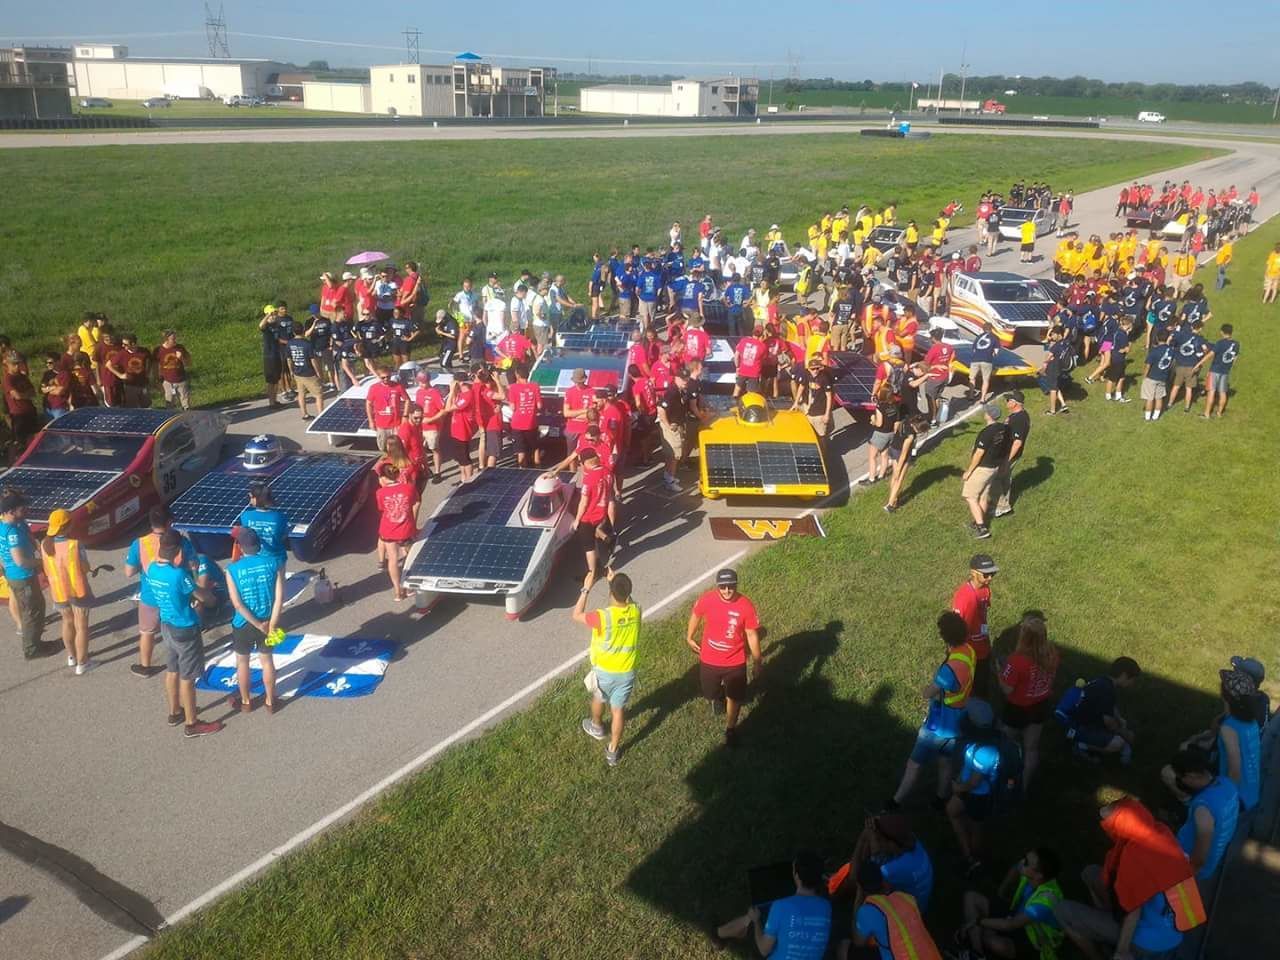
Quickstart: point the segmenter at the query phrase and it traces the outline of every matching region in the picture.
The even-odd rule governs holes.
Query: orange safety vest
[[[873,323],[873,318],[877,316],[884,322],[889,322],[889,310],[886,305],[882,304],[878,307],[873,303],[869,303],[864,306],[861,321],[865,341],[871,342],[873,333],[872,329]]]
[[[960,690],[953,693],[946,693],[943,698],[943,705],[953,708],[962,708],[967,704],[972,688],[976,655],[971,645],[967,642],[959,648],[950,651],[945,665],[949,666],[961,684]]]
[[[918,327],[913,331],[907,327],[912,318],[904,317],[900,323],[895,327],[895,335],[898,342],[903,351],[903,362],[910,362],[915,350],[915,339],[918,331]]]
[[[52,598],[55,603],[67,603],[70,597],[83,600],[88,594],[88,586],[85,569],[82,563],[82,553],[79,541],[70,539],[60,541],[56,540],[52,541],[52,553],[41,546],[44,569]]]
[[[874,347],[876,359],[887,362],[900,367],[904,362],[903,358],[891,356],[889,350],[897,341],[896,333],[893,327],[886,325],[881,325],[874,333]]]
[[[1176,928],[1183,933],[1207,922],[1207,913],[1203,904],[1196,879],[1193,877],[1176,884],[1164,892],[1174,916]]]
[[[872,895],[865,902],[876,907],[886,918],[890,942],[887,946],[895,960],[943,960],[936,944],[926,929],[914,897],[904,892],[895,892],[885,895]]]

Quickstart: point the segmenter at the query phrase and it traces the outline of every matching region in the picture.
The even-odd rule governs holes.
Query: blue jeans
[[[1215,284],[1215,289],[1224,289],[1226,282],[1226,266],[1221,264],[1218,268]]]

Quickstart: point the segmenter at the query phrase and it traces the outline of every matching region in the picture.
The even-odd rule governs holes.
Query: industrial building
[[[372,113],[411,117],[539,117],[545,114],[546,83],[555,77],[555,69],[547,67],[515,68],[493,65],[471,54],[462,54],[454,63],[446,65],[404,64],[370,67],[370,98]],[[312,98],[320,103],[321,90]]]
[[[71,116],[71,92],[74,82],[71,66],[71,52],[67,48],[22,46],[0,49],[0,117],[50,118]]]
[[[153,97],[174,96],[181,98],[221,98],[231,96],[265,96],[284,67],[280,62],[259,59],[130,57],[126,46],[115,44],[76,44],[73,49],[73,63],[76,93],[80,97],[96,97],[140,100]]]
[[[370,83],[332,81],[305,81],[301,83],[303,109],[366,114],[373,113]]]
[[[607,84],[581,88],[579,108],[581,112],[637,116],[681,117],[716,117],[755,116],[757,109],[760,84],[756,78],[720,77],[703,79],[688,78],[673,81],[668,85],[645,85]]]

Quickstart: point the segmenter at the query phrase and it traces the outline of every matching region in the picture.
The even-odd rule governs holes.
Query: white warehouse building
[[[721,77],[702,79],[684,79],[673,81],[668,85],[643,85],[607,84],[581,88],[579,110],[584,113],[597,113],[638,116],[695,117],[752,116],[756,114],[759,91],[759,80],[752,78]]]
[[[112,44],[78,44],[73,49],[76,96],[128,99],[142,99],[164,96],[195,98],[242,96],[264,96],[271,81],[286,66],[276,61],[256,59],[129,57],[127,46]]]

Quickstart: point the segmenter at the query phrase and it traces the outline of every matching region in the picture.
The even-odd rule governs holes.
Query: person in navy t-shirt
[[[1112,337],[1109,364],[1103,372],[1105,399],[1126,403],[1131,401],[1123,395],[1127,358],[1131,342],[1131,334],[1134,321],[1132,317],[1126,315],[1121,321],[1119,330]]]
[[[1185,388],[1186,393],[1184,412],[1190,412],[1191,404],[1198,381],[1199,372],[1213,356],[1208,343],[1201,334],[1203,323],[1197,319],[1179,328],[1174,337],[1175,363],[1172,384],[1168,404],[1171,409],[1176,402],[1181,389]]]
[[[991,323],[984,321],[982,331],[973,342],[973,350],[969,374],[971,388],[970,395],[978,395],[978,403],[986,403],[992,392],[995,356],[998,346]]]
[[[1141,397],[1144,402],[1144,420],[1151,421],[1158,420],[1163,411],[1170,372],[1174,364],[1173,331],[1166,328],[1161,331],[1162,339],[1149,349],[1145,360],[1141,390]]]
[[[1217,415],[1220,419],[1224,415],[1229,393],[1229,377],[1240,351],[1240,345],[1233,337],[1233,328],[1231,324],[1223,324],[1220,329],[1222,337],[1211,346],[1211,358],[1208,378],[1206,382],[1206,401],[1204,411],[1201,416],[1207,420],[1211,417],[1216,406]]]

